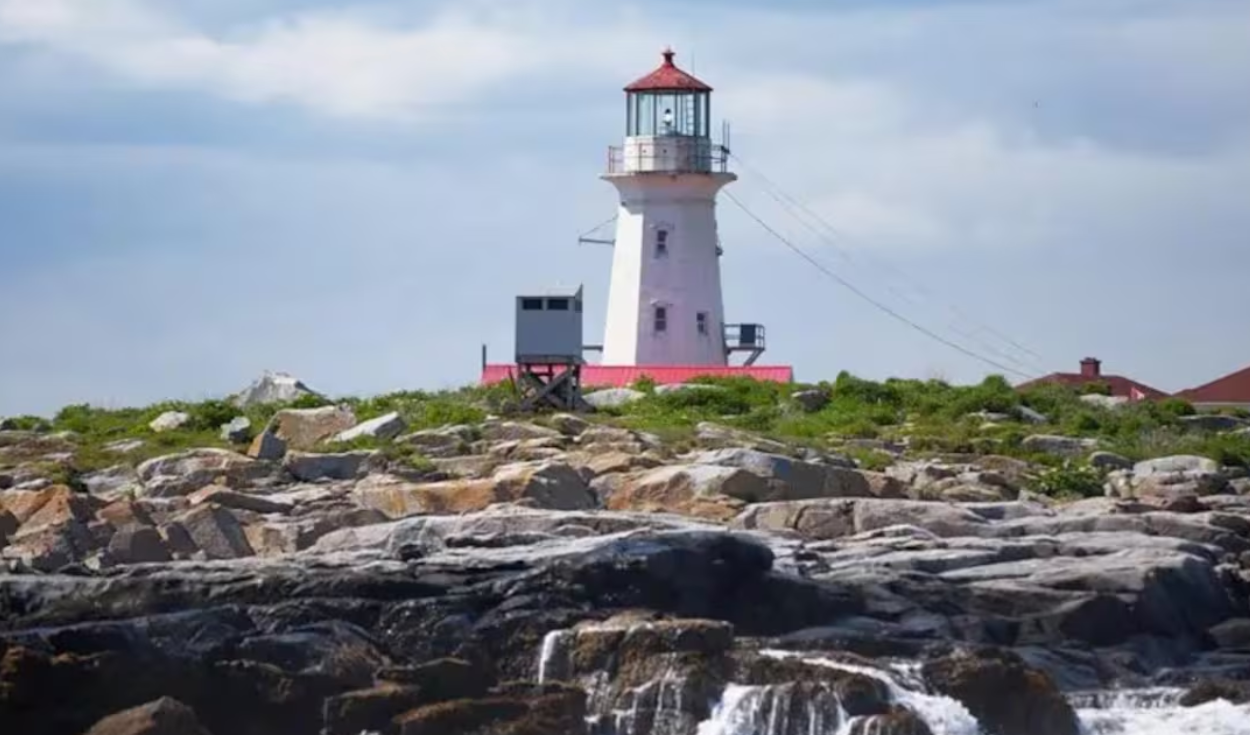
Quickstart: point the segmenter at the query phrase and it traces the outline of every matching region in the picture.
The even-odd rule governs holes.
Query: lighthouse
[[[716,202],[719,190],[738,179],[728,168],[727,126],[717,143],[711,137],[711,87],[675,65],[673,50],[665,49],[659,67],[625,87],[624,141],[608,147],[607,170],[600,176],[615,187],[619,199],[613,240],[578,240],[610,244],[613,250],[602,345],[584,345],[582,319],[584,299],[583,289],[535,290],[516,297],[514,363],[488,363],[485,344],[482,351],[482,384],[510,381],[521,391],[521,409],[584,410],[583,387],[631,386],[644,377],[661,384],[683,383],[703,376],[738,376],[785,383],[794,381],[791,366],[756,366],[756,361],[765,351],[765,328],[756,323],[726,323],[720,269],[723,251],[717,229]],[[585,360],[586,352],[602,353],[598,364]],[[740,365],[729,364],[734,353],[746,354]]]
[[[731,349],[727,341],[720,268],[721,251],[716,221],[716,198],[720,189],[738,178],[727,170],[727,148],[713,143],[711,135],[711,87],[677,66],[671,49],[664,50],[661,66],[625,87],[625,135],[623,144],[609,147],[607,171],[602,176],[620,194],[603,340],[602,365],[693,366],[726,367]]]

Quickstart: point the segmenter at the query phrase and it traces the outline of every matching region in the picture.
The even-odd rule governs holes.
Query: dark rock
[[[539,687],[519,686],[501,690],[493,696],[472,700],[460,700],[431,705],[414,710],[397,718],[399,735],[562,735],[581,735],[586,733],[586,694],[580,688],[550,685]]]
[[[156,701],[111,715],[98,722],[85,735],[211,735],[200,723],[192,709],[171,697],[163,697]]]
[[[1243,681],[1223,679],[1206,679],[1191,686],[1180,699],[1180,705],[1188,707],[1197,706],[1218,699],[1226,700],[1234,704],[1242,704],[1250,702],[1250,681]]]
[[[1209,632],[1211,637],[1220,648],[1250,651],[1250,618],[1243,617],[1227,620],[1211,628]]]
[[[1050,678],[1040,671],[1029,667],[1015,654],[1005,650],[984,648],[957,652],[947,657],[925,662],[922,674],[935,691],[958,700],[965,705],[988,735],[1080,735],[1080,726],[1074,711]]]
[[[915,713],[902,707],[896,707],[890,712],[883,715],[876,715],[855,723],[850,730],[850,735],[933,735],[932,731],[923,719]]]

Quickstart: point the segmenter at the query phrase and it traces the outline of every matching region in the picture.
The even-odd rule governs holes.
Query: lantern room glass
[[[673,135],[709,138],[710,94],[706,91],[657,90],[627,93],[627,136],[656,136]]]

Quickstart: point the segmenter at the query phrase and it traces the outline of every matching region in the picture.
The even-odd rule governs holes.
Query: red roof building
[[[1165,398],[1170,394],[1124,376],[1103,374],[1101,370],[1101,361],[1095,358],[1088,357],[1081,360],[1079,373],[1056,372],[1019,385],[1018,390],[1045,383],[1066,385],[1079,388],[1091,384],[1102,384],[1109,387],[1111,396],[1133,401]]]
[[[1179,392],[1176,396],[1185,400],[1197,407],[1208,407],[1212,408],[1225,407],[1250,408],[1250,366],[1202,385]]]
[[[642,366],[624,365],[618,366],[584,365],[582,369],[582,385],[588,388],[627,387],[646,376],[658,384],[674,384],[687,382],[696,377],[748,377],[763,381],[786,383],[793,382],[793,368],[786,366]],[[484,367],[481,383],[488,385],[513,380],[517,375],[517,366],[505,364],[491,364]]]
[[[673,61],[675,52],[667,48],[663,53],[663,62],[661,66],[649,74],[635,81],[624,88],[625,92],[639,92],[643,91],[652,92],[671,91],[694,92],[710,92],[713,88],[676,66]]]

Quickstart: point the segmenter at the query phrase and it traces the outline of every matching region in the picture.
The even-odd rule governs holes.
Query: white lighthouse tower
[[[762,351],[762,332],[757,325],[739,325],[726,330],[719,261],[720,253],[715,208],[718,191],[738,177],[726,170],[727,149],[713,143],[710,134],[712,88],[674,65],[674,51],[665,49],[661,67],[625,87],[627,112],[624,145],[610,147],[608,172],[601,177],[614,185],[620,195],[602,355],[602,365],[689,366],[726,367],[730,352],[740,350],[754,352],[748,364]]]

